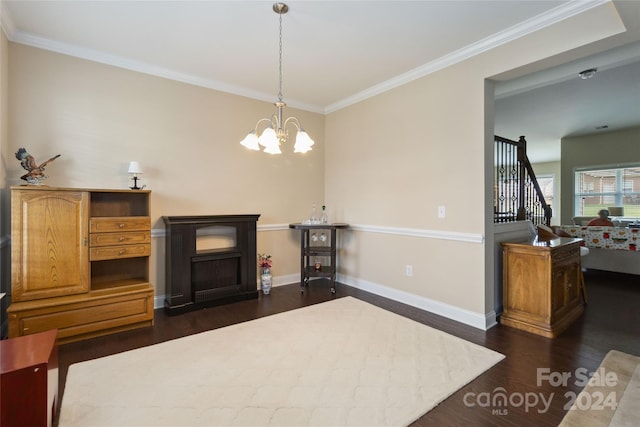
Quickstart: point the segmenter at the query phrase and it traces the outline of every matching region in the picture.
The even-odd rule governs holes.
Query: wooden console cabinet
[[[503,242],[503,296],[504,310],[500,318],[500,323],[550,338],[554,338],[562,332],[584,312],[580,281],[581,270],[580,251],[581,239],[561,238],[544,241],[536,239],[521,243]]]
[[[260,214],[242,215],[174,216],[163,216],[167,233],[166,240],[166,289],[165,309],[170,314],[175,314],[212,305],[258,297],[257,284],[256,223]],[[230,231],[230,246],[217,248],[198,248],[198,239],[223,234]]]
[[[9,337],[16,337],[58,328],[58,342],[62,343],[154,324],[153,323],[153,288],[149,281],[150,230],[149,191],[82,189],[29,186],[12,187],[12,237],[11,241],[12,289],[12,304],[8,309]]]

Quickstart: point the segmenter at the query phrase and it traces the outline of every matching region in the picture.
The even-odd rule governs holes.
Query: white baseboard
[[[451,319],[482,330],[486,330],[496,325],[496,315],[494,311],[484,314],[478,313],[426,298],[420,296],[368,281],[338,274],[338,282],[359,289],[402,303]]]
[[[484,315],[437,301],[415,295],[386,286],[360,279],[354,278],[345,275],[337,274],[337,280],[339,283],[359,289],[402,303],[457,321],[482,330],[486,330],[496,325],[496,313],[492,311]],[[272,284],[275,287],[300,282],[300,275],[296,273],[282,276],[274,276]],[[164,307],[165,295],[159,295],[154,298],[154,308],[158,309]],[[259,281],[256,288],[259,290]]]
[[[154,309],[164,308],[165,295],[156,295],[154,298]]]

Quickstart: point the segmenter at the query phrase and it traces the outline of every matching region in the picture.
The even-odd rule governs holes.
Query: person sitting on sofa
[[[587,226],[613,226],[613,222],[608,219],[609,213],[609,211],[605,209],[601,209],[598,213],[598,218],[593,219],[587,223]]]

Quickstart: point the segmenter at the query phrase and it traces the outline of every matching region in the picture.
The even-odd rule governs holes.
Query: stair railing
[[[510,222],[529,219],[535,225],[541,224],[550,225],[552,213],[552,209],[546,202],[526,152],[526,141],[524,136],[520,137],[519,141],[515,141],[494,135],[494,223]]]

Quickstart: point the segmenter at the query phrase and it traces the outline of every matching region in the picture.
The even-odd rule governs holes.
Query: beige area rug
[[[621,427],[635,427],[640,426],[640,357],[613,350],[606,355],[591,381],[577,396],[571,408],[560,424],[561,427],[598,427],[602,426]]]
[[[503,355],[421,324],[351,297],[347,297],[102,358],[70,365],[60,413],[60,427],[83,426],[267,426],[302,425],[341,426],[408,425],[502,359]]]

